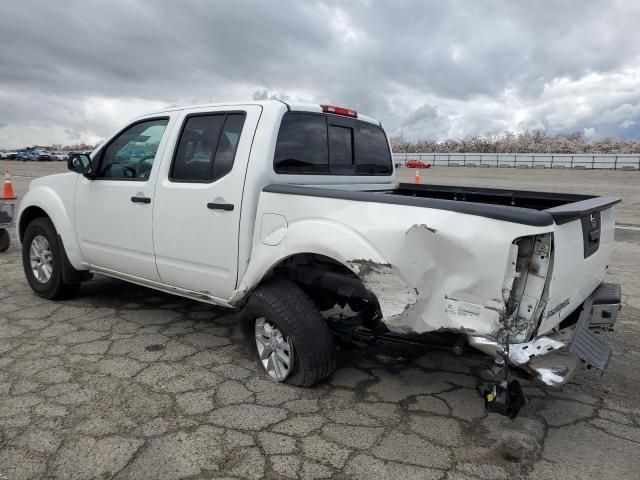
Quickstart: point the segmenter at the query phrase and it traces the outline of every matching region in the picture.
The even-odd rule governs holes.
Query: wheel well
[[[287,277],[303,289],[321,311],[326,311],[337,305],[343,308],[347,306],[355,313],[362,316],[363,323],[376,323],[380,317],[380,308],[377,299],[373,293],[369,291],[357,275],[343,264],[338,261],[323,255],[311,253],[300,253],[284,259],[274,267],[271,274]]]
[[[21,242],[27,227],[31,222],[37,218],[45,217],[49,218],[46,212],[42,209],[36,206],[30,206],[22,213],[19,224],[18,228],[19,238]]]

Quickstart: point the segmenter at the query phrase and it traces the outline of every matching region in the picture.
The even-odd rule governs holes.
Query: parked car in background
[[[18,150],[16,153],[16,160],[23,161],[34,161],[38,159],[38,155],[34,153],[36,152],[25,150]]]
[[[406,167],[411,168],[427,168],[432,167],[430,163],[419,160],[407,160],[405,163]]]
[[[52,160],[62,161],[66,161],[68,158],[69,154],[68,152],[60,151],[54,151],[56,152],[52,152]]]
[[[0,159],[9,160],[15,160],[17,155],[16,151],[8,150],[0,150]]]
[[[33,152],[36,157],[37,157],[36,160],[39,161],[50,161],[53,159],[50,152],[46,150],[34,150]]]

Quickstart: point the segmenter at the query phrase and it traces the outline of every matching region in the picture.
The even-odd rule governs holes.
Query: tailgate
[[[549,331],[580,306],[603,281],[611,256],[614,244],[615,216],[613,206],[621,200],[614,197],[597,197],[590,199],[576,202],[544,210],[554,216],[554,249],[552,277],[549,286],[547,306],[543,312],[538,334],[543,334]]]

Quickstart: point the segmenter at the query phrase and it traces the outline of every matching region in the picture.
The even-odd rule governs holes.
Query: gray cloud
[[[273,2],[238,0],[233,2],[112,0],[108,2],[77,0],[50,2],[25,0],[3,3],[0,19],[0,146],[106,137],[130,117],[165,105],[256,98],[274,98],[343,104],[381,119],[392,134],[403,133],[408,137],[432,136],[436,138],[496,133],[506,129],[545,128],[553,133],[580,130],[596,135],[616,135],[636,139],[640,133],[640,30],[636,28],[640,13],[640,4],[632,0],[584,2],[580,0],[529,2],[494,1],[484,2],[361,1]]]

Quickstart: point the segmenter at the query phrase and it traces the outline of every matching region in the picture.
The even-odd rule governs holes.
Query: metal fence
[[[415,160],[427,162],[435,166],[449,166],[524,168],[559,168],[592,169],[640,170],[640,154],[622,154],[618,155],[610,154],[591,155],[581,154],[529,154],[521,153],[515,154],[473,153],[393,153],[395,163],[404,165],[406,161]]]

